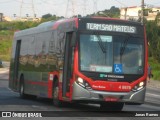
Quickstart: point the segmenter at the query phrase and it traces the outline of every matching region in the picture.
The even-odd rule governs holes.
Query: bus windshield
[[[82,71],[95,72],[101,72],[119,74],[143,74],[144,70],[144,40],[141,38],[134,37],[125,35],[121,36],[122,35],[103,35],[97,34],[99,35],[89,34],[82,34],[81,33],[79,42],[80,46],[80,50],[79,54],[80,60],[80,70]]]

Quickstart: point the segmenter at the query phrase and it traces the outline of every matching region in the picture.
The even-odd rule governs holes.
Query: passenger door
[[[20,88],[16,85],[18,85],[18,78],[19,64],[20,51],[21,47],[21,40],[17,40],[16,47],[15,55],[14,64],[13,78],[14,89],[18,90]]]
[[[65,50],[64,55],[64,59],[63,74],[62,89],[62,93],[63,97],[66,97],[66,93],[69,92],[70,84],[70,79],[72,78],[73,70],[73,64],[74,52],[73,41],[75,40],[74,33],[75,32],[68,32],[66,35]]]

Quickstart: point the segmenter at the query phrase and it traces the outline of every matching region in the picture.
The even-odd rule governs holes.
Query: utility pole
[[[144,24],[144,0],[142,0],[141,3],[141,23]]]
[[[93,11],[95,15],[97,12],[97,0],[93,0]]]
[[[86,12],[87,0],[83,0],[83,16],[87,15],[86,14]]]
[[[25,3],[27,0],[21,0],[21,5],[20,5],[20,18],[22,18],[22,11],[24,12],[24,10],[23,9],[27,9],[28,10],[30,9],[34,19],[35,17],[34,3],[33,0],[30,0],[28,3]],[[29,12],[27,11],[27,12]],[[25,1],[25,2],[24,2]],[[26,11],[26,10],[25,10]],[[27,14],[28,14],[28,13]]]
[[[35,15],[34,4],[33,0],[32,1],[31,6],[33,14],[33,18],[35,18]]]
[[[72,8],[72,14],[74,17],[75,13],[75,0],[71,0]]]
[[[69,7],[69,0],[67,2],[67,4],[65,16],[66,19],[67,17],[67,15]]]
[[[128,7],[124,8],[125,12],[125,21],[127,18],[127,8]]]
[[[21,0],[20,13],[20,18],[22,18],[22,12],[23,0]]]
[[[72,16],[76,15],[76,11],[75,13],[76,9],[74,8],[77,8],[76,3],[76,1],[74,0],[68,0],[67,2],[67,6],[65,16],[67,18],[69,11],[72,11]],[[71,9],[69,8],[72,7]]]

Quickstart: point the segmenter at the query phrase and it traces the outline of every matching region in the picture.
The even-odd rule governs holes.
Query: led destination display
[[[111,24],[104,24],[90,23],[86,23],[86,28],[89,30],[93,30],[108,31],[118,32],[131,33],[136,33],[136,27],[132,26],[119,25]]]

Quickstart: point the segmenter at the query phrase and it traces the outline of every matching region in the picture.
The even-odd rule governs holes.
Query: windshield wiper
[[[120,62],[122,62],[122,55],[123,55],[125,50],[128,43],[128,41],[131,37],[131,35],[127,35],[129,36],[124,40],[123,44],[121,44],[120,53]]]
[[[98,39],[98,43],[100,47],[103,52],[103,53],[107,53],[106,52],[105,46],[104,46],[101,38],[99,34],[96,34],[96,36]]]

